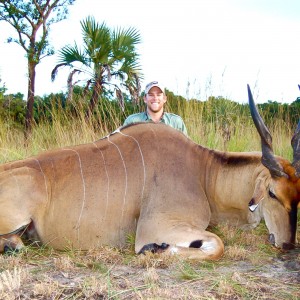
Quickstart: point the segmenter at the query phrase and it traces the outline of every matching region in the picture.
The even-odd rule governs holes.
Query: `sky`
[[[251,87],[256,103],[263,103],[269,100],[285,103],[290,103],[300,96],[298,85],[300,81],[300,0],[153,0],[149,1],[133,0],[77,0],[69,9],[68,19],[51,26],[50,41],[56,51],[67,45],[82,44],[81,21],[92,15],[100,23],[105,22],[110,28],[125,28],[134,27],[139,31],[142,40],[137,48],[140,55],[140,62],[144,76],[142,88],[150,81],[157,80],[164,84],[167,89],[188,99],[194,98],[205,100],[210,96],[222,96],[240,103],[247,103],[247,83]],[[7,94],[20,92],[27,96],[27,64],[23,48],[16,44],[7,44],[6,39],[16,33],[4,22],[0,22],[0,76],[7,89]],[[68,69],[59,72],[55,82],[51,82],[50,73],[58,61],[57,54],[42,60],[37,67],[36,84],[36,94],[41,96],[52,93],[66,92]]]

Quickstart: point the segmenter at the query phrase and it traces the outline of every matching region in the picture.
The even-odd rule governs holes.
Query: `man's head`
[[[145,91],[144,102],[146,103],[148,112],[158,113],[159,112],[163,113],[163,107],[167,100],[167,98],[165,94],[165,89],[162,84],[161,84],[157,81],[153,81],[146,85]]]
[[[148,83],[145,88],[145,95],[149,93],[149,91],[154,87],[158,87],[165,95],[165,89],[163,85],[157,81],[153,81],[149,83]]]

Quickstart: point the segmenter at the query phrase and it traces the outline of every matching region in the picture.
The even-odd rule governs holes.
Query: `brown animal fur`
[[[253,228],[259,223],[263,214],[270,224],[269,229],[276,231],[276,246],[281,247],[286,243],[293,243],[290,229],[288,213],[280,202],[269,204],[268,194],[255,212],[249,212],[248,205],[258,183],[266,190],[277,181],[272,179],[269,172],[261,163],[261,153],[227,153],[211,150],[198,145],[178,131],[166,125],[148,123],[128,126],[96,142],[47,152],[34,157],[0,166],[0,235],[9,234],[32,221],[42,242],[58,249],[63,249],[68,246],[85,249],[102,245],[121,246],[125,245],[127,233],[136,233],[136,253],[148,243],[171,244],[167,251],[196,259],[218,259],[223,254],[224,246],[220,238],[214,234],[206,231],[207,225],[226,222],[246,228]],[[203,243],[200,248],[190,248],[189,244],[198,239]],[[296,191],[299,202],[300,189],[298,180]],[[278,212],[275,219],[269,215],[274,214],[274,210]]]

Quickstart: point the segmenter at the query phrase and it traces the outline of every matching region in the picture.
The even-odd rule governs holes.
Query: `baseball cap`
[[[149,83],[148,83],[145,88],[145,94],[148,94],[149,90],[153,87],[158,87],[165,95],[165,90],[164,86],[157,81],[153,81]]]

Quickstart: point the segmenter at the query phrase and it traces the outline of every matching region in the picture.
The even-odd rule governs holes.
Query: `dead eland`
[[[8,247],[19,249],[23,244],[17,233],[28,226],[33,227],[41,242],[60,250],[71,245],[76,248],[85,249],[102,245],[124,246],[127,233],[136,233],[135,249],[138,254],[148,250],[155,252],[160,251],[176,253],[184,257],[196,259],[219,259],[224,251],[223,242],[218,236],[206,230],[209,224],[230,223],[245,228],[254,228],[264,218],[268,229],[270,242],[276,246],[285,249],[293,248],[296,242],[297,211],[300,199],[300,130],[296,131],[292,139],[294,155],[292,164],[286,159],[273,155],[271,136],[256,109],[250,89],[248,89],[251,113],[261,138],[262,152],[223,152],[206,148],[195,143],[180,132],[163,124],[137,124],[122,128],[99,140],[92,143],[45,152],[37,156],[0,165],[0,252]]]

